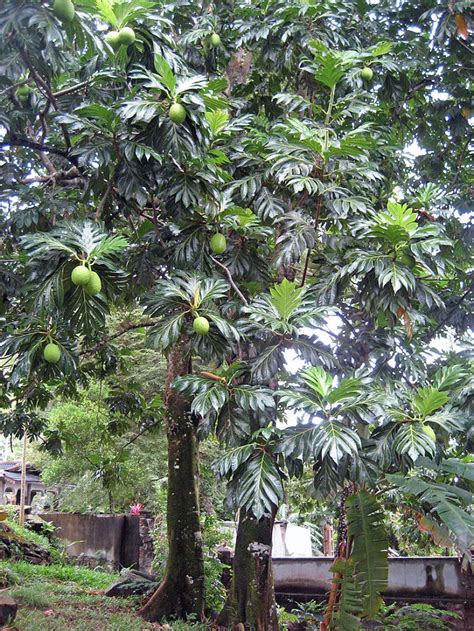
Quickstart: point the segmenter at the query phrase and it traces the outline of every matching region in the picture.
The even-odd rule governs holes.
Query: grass
[[[20,526],[15,520],[11,519],[7,519],[5,522],[8,527],[17,535],[21,537],[27,541],[30,541],[47,550],[49,550],[51,546],[50,542],[46,536],[37,533],[28,528]]]
[[[0,571],[3,567],[7,567],[22,578],[33,582],[36,578],[39,581],[45,578],[54,581],[66,581],[74,583],[80,586],[98,590],[107,588],[118,576],[99,570],[95,570],[69,565],[56,564],[48,565],[34,565],[24,561],[17,561],[15,562],[0,562]]]
[[[23,586],[10,590],[10,595],[18,602],[33,608],[45,608],[49,607],[50,603],[48,596],[43,591],[39,591],[33,584],[32,586]]]
[[[19,602],[19,610],[12,631],[64,631],[68,629],[76,631],[145,631],[153,629],[160,629],[159,625],[145,622],[135,614],[141,604],[140,597],[114,598],[103,596],[99,591],[111,584],[118,576],[113,574],[74,566],[55,564],[47,566],[31,565],[23,561],[10,563],[0,562],[0,571],[7,567],[19,578],[21,584],[12,586],[8,592]],[[182,622],[172,622],[169,627],[174,631],[206,631],[210,625],[190,624]]]

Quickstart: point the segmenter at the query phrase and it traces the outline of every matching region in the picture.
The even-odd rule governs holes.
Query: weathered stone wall
[[[471,573],[461,573],[461,563],[455,557],[398,557],[389,559],[389,572],[388,589],[386,593],[387,597],[442,598],[465,600],[472,600],[474,596],[474,581]],[[329,569],[334,560],[330,557],[292,558],[273,558],[273,565],[276,591],[280,593],[297,594],[326,594],[330,588],[332,575]]]
[[[116,570],[126,567],[137,569],[144,572],[150,572],[153,555],[151,532],[155,520],[148,516],[114,515],[91,515],[87,514],[54,512],[40,515],[44,520],[53,524],[57,528],[56,535],[63,541],[68,555],[82,564],[94,567],[101,566]]]
[[[465,573],[461,571],[461,564],[456,557],[399,557],[389,559],[388,589],[385,593],[386,602],[396,602],[400,603],[421,602],[429,603],[436,607],[449,609],[457,612],[462,617],[453,628],[465,631],[472,631],[474,627],[474,577],[470,570]],[[273,570],[275,581],[275,589],[278,601],[284,604],[295,601],[324,600],[330,588],[332,575],[329,571],[334,559],[327,557],[299,558],[273,558]]]

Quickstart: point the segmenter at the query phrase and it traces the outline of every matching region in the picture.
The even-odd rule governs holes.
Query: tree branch
[[[153,326],[157,322],[148,320],[143,322],[124,324],[118,332],[108,337],[101,342],[91,348],[85,349],[78,354],[83,355],[91,353],[94,353],[104,347],[106,343],[123,335],[131,330],[140,328]]]
[[[114,183],[114,175],[112,175],[109,181],[105,192],[98,204],[96,210],[95,216],[98,221],[100,218],[106,202],[109,196],[112,191]]]
[[[136,434],[129,440],[126,443],[120,447],[120,451],[122,452],[127,447],[132,444],[140,437],[148,431],[156,427],[161,424],[161,419],[158,420],[151,424],[146,426]]]
[[[0,97],[1,97],[7,94],[12,91],[15,91],[17,88],[32,82],[32,79],[28,78],[21,81],[17,82],[5,89],[1,91],[0,92]]]
[[[55,96],[52,91],[50,86],[41,76],[37,71],[26,50],[20,48],[20,53],[28,68],[38,87],[44,94],[48,102],[49,102],[57,109]],[[67,148],[70,149],[71,145],[69,133],[66,125],[60,124],[63,134],[65,143]],[[77,161],[73,161],[75,164]]]
[[[48,145],[38,143],[21,137],[6,141],[0,142],[0,148],[10,146],[29,148],[36,151],[44,152],[53,154],[62,157],[70,162],[75,165],[75,160],[68,155],[68,151],[66,149],[62,149]]]
[[[80,90],[87,87],[91,84],[91,83],[90,79],[89,81],[85,81],[75,85],[67,88],[63,88],[63,89],[56,92],[52,93],[52,95],[55,99],[72,93]]]
[[[215,258],[211,256],[211,260],[225,271],[231,285],[242,301],[245,305],[249,304],[247,300],[243,294],[241,292],[235,283],[232,276],[230,271],[225,265],[221,263]]]

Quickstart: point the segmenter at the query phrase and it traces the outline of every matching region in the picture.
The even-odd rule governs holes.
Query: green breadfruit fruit
[[[61,349],[57,344],[53,343],[48,343],[44,348],[43,353],[43,357],[45,361],[52,364],[56,364],[60,360],[61,354]]]
[[[193,328],[195,332],[199,335],[207,335],[209,331],[210,327],[209,321],[205,317],[199,316],[194,319],[193,324]]]
[[[73,270],[71,274],[71,281],[76,285],[84,287],[89,282],[91,274],[90,270],[84,265],[77,265]]]

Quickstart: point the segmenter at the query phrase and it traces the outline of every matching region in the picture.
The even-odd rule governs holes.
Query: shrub
[[[440,609],[434,607],[428,604],[417,603],[415,604],[402,606],[392,605],[385,608],[383,619],[383,627],[379,627],[379,629],[398,631],[426,631],[449,631],[455,628],[453,623],[461,618],[458,614],[452,611]]]

